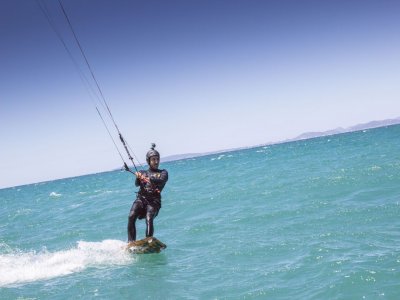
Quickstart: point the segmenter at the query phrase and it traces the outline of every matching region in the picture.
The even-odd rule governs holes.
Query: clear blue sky
[[[391,0],[361,1],[213,0],[150,1],[62,0],[64,5],[119,127],[141,162],[152,141],[157,144],[162,156],[193,152],[202,152],[260,144],[291,138],[308,131],[320,131],[400,116],[400,1]],[[99,118],[89,94],[68,54],[45,18],[36,0],[1,0],[0,5],[0,140],[0,188],[109,170],[121,166],[121,160]],[[57,1],[39,0],[47,8],[54,22],[82,69],[86,67],[74,43]],[[114,128],[109,124],[115,137]]]

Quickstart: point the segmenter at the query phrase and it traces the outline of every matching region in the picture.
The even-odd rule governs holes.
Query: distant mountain
[[[172,161],[184,159],[200,156],[205,155],[204,153],[188,153],[186,154],[181,154],[168,156],[162,159],[164,162],[167,161]]]
[[[293,141],[313,138],[317,137],[333,135],[342,133],[351,132],[368,129],[387,126],[393,125],[400,124],[400,117],[398,117],[398,118],[379,121],[373,121],[366,123],[360,124],[346,128],[341,127],[331,130],[320,132],[310,132],[304,133],[292,139],[285,140],[288,141]]]
[[[174,155],[163,158],[163,161],[172,161],[208,155],[239,150],[253,148],[268,145],[308,139],[324,136],[328,136],[338,134],[363,130],[393,125],[400,124],[400,117],[393,119],[389,119],[378,121],[373,121],[366,123],[360,124],[346,128],[339,127],[335,129],[330,130],[321,132],[307,132],[300,135],[294,138],[281,141],[252,146],[231,149],[227,149],[218,151],[202,153],[191,153]]]
[[[310,132],[304,133],[294,138],[286,140],[287,141],[293,141],[297,140],[308,139],[321,136],[324,136],[338,134],[346,132],[346,131],[344,128],[340,127],[337,128],[332,130],[321,132]]]
[[[373,128],[388,126],[393,125],[400,124],[400,117],[394,119],[390,119],[379,121],[372,121],[367,123],[361,124],[347,128],[350,129],[347,131],[355,131],[362,130],[366,129]]]

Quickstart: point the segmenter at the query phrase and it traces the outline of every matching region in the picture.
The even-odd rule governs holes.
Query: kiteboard
[[[143,239],[131,242],[129,242],[125,248],[126,251],[130,253],[137,254],[143,254],[158,253],[160,252],[167,247],[166,245],[154,237],[147,237]]]

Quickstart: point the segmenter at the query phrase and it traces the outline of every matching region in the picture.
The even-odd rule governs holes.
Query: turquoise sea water
[[[218,154],[162,164],[169,171],[170,179],[163,193],[163,206],[155,222],[155,236],[169,246],[161,254],[131,255],[121,250],[126,241],[126,225],[135,190],[132,174],[116,171],[0,190],[0,299],[366,299],[400,299],[400,125]],[[144,235],[144,221],[138,221],[139,239]]]

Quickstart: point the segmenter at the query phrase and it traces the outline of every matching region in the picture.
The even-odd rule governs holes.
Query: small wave
[[[110,194],[116,192],[112,190],[96,190],[95,189],[94,194],[99,195]]]
[[[123,265],[132,261],[134,257],[121,250],[126,243],[119,240],[105,240],[101,242],[94,242],[78,241],[76,247],[71,249],[54,252],[48,252],[46,249],[38,253],[34,251],[29,252],[13,251],[7,249],[4,254],[0,254],[0,287],[26,283],[40,280],[44,280],[67,275],[81,271],[89,267],[98,267],[110,265]]]
[[[16,212],[15,217],[21,216],[25,216],[30,214],[32,213],[32,209],[22,208],[24,209],[18,209]]]
[[[215,157],[211,158],[211,161],[213,161],[217,159],[218,160],[219,160],[225,157],[225,154],[222,154],[217,157]]]
[[[74,204],[70,205],[70,208],[74,209],[79,207],[83,205],[83,203],[76,203],[78,204]]]
[[[383,169],[379,166],[375,165],[369,168],[367,169],[370,171],[377,171]]]
[[[52,192],[48,195],[51,197],[61,197],[62,195],[63,194],[59,194],[55,192]]]

